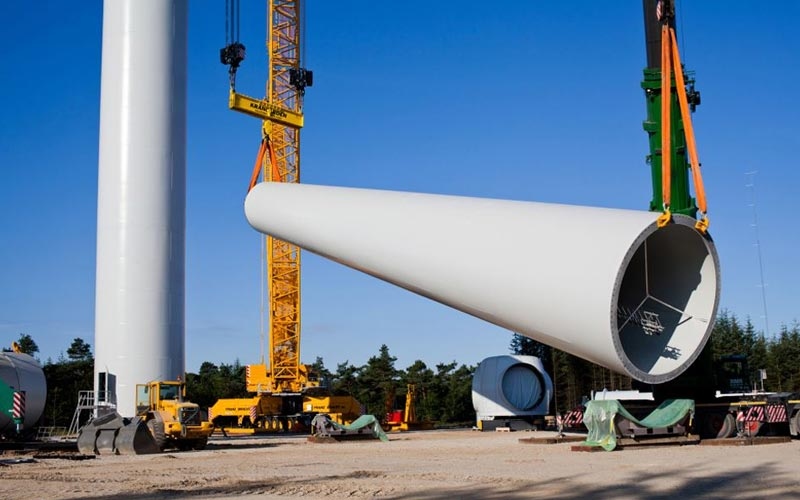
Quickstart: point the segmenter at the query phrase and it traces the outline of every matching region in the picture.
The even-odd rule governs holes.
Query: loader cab
[[[158,387],[159,401],[182,401],[183,397],[183,384],[176,382],[161,382],[157,383]]]
[[[182,403],[185,395],[185,384],[179,381],[160,381],[147,384],[137,384],[136,397],[136,407],[137,415],[141,416],[146,414],[147,412],[161,409],[165,406],[174,406],[179,403]]]

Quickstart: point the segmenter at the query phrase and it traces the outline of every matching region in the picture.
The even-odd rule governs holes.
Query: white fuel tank
[[[25,409],[23,421],[23,429],[30,429],[38,422],[43,412],[46,400],[47,390],[46,381],[41,365],[32,357],[26,354],[10,352],[1,352],[0,357],[0,434],[15,431],[16,427],[11,417],[11,410],[14,392],[25,391]]]

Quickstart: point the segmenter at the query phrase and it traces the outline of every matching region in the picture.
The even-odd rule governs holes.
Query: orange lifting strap
[[[265,155],[268,154],[271,167],[272,167],[272,181],[281,181],[280,177],[274,151],[268,138],[264,138],[262,141],[257,155],[250,182],[248,192],[257,184],[259,175],[261,171]]]
[[[268,146],[269,158],[272,171],[271,178],[268,180],[275,182],[283,182],[279,171],[274,149],[272,146],[270,141],[268,139]]]
[[[670,134],[671,74],[671,69],[674,69],[677,93],[681,115],[683,122],[698,206],[701,213],[701,218],[694,227],[705,234],[709,224],[707,216],[707,203],[694,134],[677,43],[674,29],[664,25],[662,29],[662,52],[661,56],[662,70],[662,99],[661,103],[662,119],[662,199],[664,206],[664,214],[659,217],[659,226],[665,225],[670,219],[669,205],[671,194],[671,138]]]

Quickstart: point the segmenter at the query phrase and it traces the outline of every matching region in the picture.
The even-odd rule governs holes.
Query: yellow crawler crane
[[[267,19],[271,21],[267,44],[269,55],[266,108],[255,107],[244,99],[240,104],[245,105],[238,108],[236,102],[229,102],[233,109],[253,115],[253,109],[261,111],[263,137],[262,142],[268,153],[256,168],[267,182],[300,182],[300,128],[303,124],[302,106],[305,87],[311,83],[312,73],[300,67],[300,30],[301,8],[299,0],[273,0],[267,2]],[[250,392],[298,393],[310,385],[307,367],[300,365],[300,250],[297,246],[265,235],[266,261],[266,281],[268,302],[269,366],[265,366],[262,352],[262,364],[251,367],[247,383]],[[235,100],[236,92],[231,89],[231,101]],[[255,373],[264,376],[253,379]],[[260,386],[262,390],[257,390],[252,386]]]
[[[271,431],[296,429],[318,413],[330,413],[336,421],[349,422],[360,414],[358,401],[348,396],[330,396],[319,390],[320,383],[309,367],[300,363],[300,250],[297,246],[266,235],[264,240],[266,271],[264,277],[268,308],[261,314],[267,318],[268,364],[264,358],[263,323],[261,364],[246,365],[246,383],[248,392],[255,393],[255,397],[220,400],[209,409],[209,420],[224,428]],[[226,46],[220,52],[221,62],[229,66],[230,84],[228,108],[262,120],[262,139],[249,185],[250,190],[261,178],[267,182],[300,182],[300,129],[303,125],[303,99],[306,87],[313,85],[313,73],[301,66],[302,25],[301,0],[267,0],[268,39],[266,44],[268,57],[268,74],[265,99],[257,99],[237,92],[235,86],[236,71],[245,57],[245,47],[238,40],[239,5],[237,0],[226,0]]]

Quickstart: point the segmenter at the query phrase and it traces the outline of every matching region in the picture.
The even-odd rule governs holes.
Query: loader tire
[[[155,442],[159,449],[159,450],[164,451],[166,444],[166,436],[163,422],[157,418],[155,418],[148,421],[147,424],[149,430],[152,435]]]

